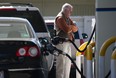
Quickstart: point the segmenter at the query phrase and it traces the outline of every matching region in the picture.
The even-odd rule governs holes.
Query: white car
[[[84,44],[84,39],[82,33],[81,35],[79,28],[78,30],[75,34],[74,32],[75,38],[75,43],[78,48],[83,42]],[[50,35],[52,38],[55,34],[54,33],[54,20],[45,20],[46,26],[47,26],[50,33]],[[72,58],[75,59],[76,59],[76,54],[77,50],[76,49],[73,45],[72,43],[71,47],[72,51]],[[84,34],[84,33],[83,32],[83,34]]]
[[[81,32],[78,28],[78,30],[75,34],[74,32],[75,38],[75,43],[78,48],[79,48],[79,47],[83,42],[84,44],[84,38],[83,37],[85,37],[86,39],[85,35],[86,37],[87,35],[88,34],[82,33]],[[54,20],[45,20],[46,25],[49,31],[51,37],[54,37],[55,36],[54,27]],[[71,44],[72,54],[72,60],[73,58],[75,62],[76,58],[76,55],[77,49],[74,49],[76,48],[72,45],[74,44]],[[71,68],[70,77],[72,77],[72,78],[76,76],[76,70],[74,66],[73,65],[72,63]],[[56,63],[56,59],[54,59],[54,62],[51,75],[52,75],[53,78],[55,78],[55,74],[56,68],[55,70]],[[83,35],[81,34],[84,34],[84,36]]]
[[[78,30],[75,34],[74,32],[75,38],[75,43],[78,48],[83,42],[84,44],[84,39],[80,30],[78,28]],[[47,26],[51,36],[52,38],[55,34],[54,33],[54,20],[45,20],[46,26]],[[76,54],[77,50],[76,49],[73,45],[74,44],[71,45],[72,51],[72,58],[75,59],[76,59]]]

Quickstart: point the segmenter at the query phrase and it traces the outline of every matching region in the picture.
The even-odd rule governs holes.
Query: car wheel
[[[44,71],[36,70],[32,70],[31,75],[31,77],[29,78],[48,78],[48,74]]]
[[[0,73],[0,78],[9,78],[9,75],[8,70],[1,70]]]
[[[54,60],[54,55],[50,54],[47,56],[46,57],[48,61],[48,67],[49,71],[52,69]]]
[[[0,71],[0,78],[4,78],[4,71]]]

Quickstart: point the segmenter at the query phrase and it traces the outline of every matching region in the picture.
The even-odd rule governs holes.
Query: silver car
[[[36,35],[34,30],[33,29],[31,25],[28,21],[27,19],[15,17],[0,17],[0,71],[1,69],[0,74],[1,78],[8,76],[8,73],[11,71],[22,71],[29,74],[29,78],[48,78],[48,67],[46,58],[44,52],[42,52],[41,45],[41,44]]]

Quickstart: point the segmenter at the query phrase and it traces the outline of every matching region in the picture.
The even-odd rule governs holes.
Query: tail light
[[[18,54],[18,55],[25,56],[26,54],[26,50],[24,48],[20,48]]]
[[[31,47],[30,49],[29,47],[28,54],[33,57],[37,56],[38,52],[37,48],[35,47]]]
[[[16,9],[11,7],[12,8],[0,8],[0,11],[16,11]]]
[[[17,53],[16,51],[16,56],[28,56],[33,57],[40,56],[40,51],[38,47],[34,46],[25,46],[23,47],[18,49]]]

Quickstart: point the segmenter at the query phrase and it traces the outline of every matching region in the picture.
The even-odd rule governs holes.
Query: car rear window
[[[10,10],[6,10],[0,9],[0,16],[3,17],[18,17],[25,18],[30,22],[33,27],[36,33],[37,32],[47,32],[45,24],[42,16],[39,11],[35,11],[31,10],[33,11],[26,10],[28,11],[24,11]]]
[[[0,23],[0,38],[28,38],[32,37],[28,30],[27,26],[25,25],[27,24],[21,23]]]
[[[50,36],[53,37],[54,37],[55,34],[54,29],[54,24],[52,23],[46,23],[49,33],[50,31]]]

